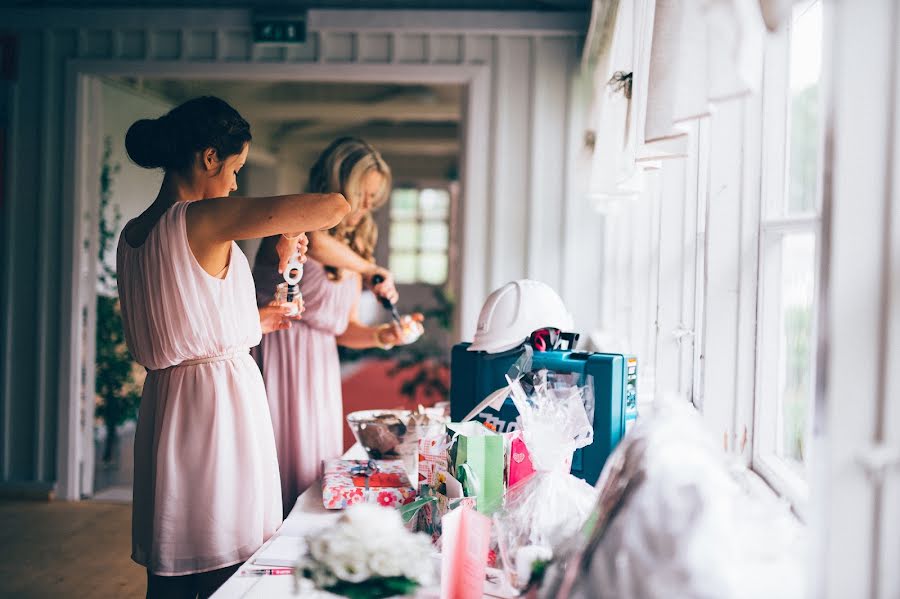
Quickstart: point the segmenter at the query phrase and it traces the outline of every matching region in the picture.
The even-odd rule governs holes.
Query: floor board
[[[131,505],[92,501],[72,502],[0,501],[0,596],[28,598],[59,597],[85,598],[144,597],[146,578],[145,570],[130,560],[131,530]]]

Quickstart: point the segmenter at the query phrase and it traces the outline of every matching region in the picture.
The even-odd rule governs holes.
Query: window
[[[767,108],[764,119],[764,130],[772,132],[764,151],[783,146],[784,153],[775,152],[766,158],[764,192],[760,229],[760,266],[757,377],[757,429],[754,438],[754,467],[774,486],[796,500],[806,493],[805,475],[810,435],[814,385],[817,253],[819,242],[819,208],[822,134],[821,113],[822,1],[812,0],[795,6],[788,36],[782,44],[775,44],[767,63]]]
[[[389,266],[398,284],[417,284],[442,285],[447,281],[449,266],[449,229],[451,197],[448,189],[435,187],[416,188],[400,187],[393,190],[390,201]]]
[[[643,161],[645,188],[633,201],[623,202],[604,216],[604,336],[595,336],[608,350],[635,353],[640,363],[639,396],[651,399],[675,392],[692,400],[722,448],[761,476],[802,514],[808,493],[807,474],[815,375],[815,335],[823,139],[820,74],[822,70],[823,0],[805,0],[794,4],[789,26],[766,36],[764,47],[764,79],[755,92],[709,101],[714,110],[679,124],[688,133],[686,156],[667,156],[654,163]],[[643,92],[636,87],[633,99],[639,119]],[[595,94],[606,94],[606,82],[600,77]]]

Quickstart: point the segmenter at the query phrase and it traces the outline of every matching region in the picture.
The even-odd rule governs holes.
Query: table
[[[300,496],[289,514],[273,537],[256,552],[238,570],[213,596],[214,599],[231,599],[261,597],[272,599],[280,597],[294,597],[295,587],[294,577],[290,575],[256,576],[241,575],[246,570],[262,569],[252,563],[277,536],[302,537],[321,527],[326,527],[336,522],[340,515],[339,511],[326,510],[322,504],[321,485],[315,484]],[[326,593],[318,596],[334,597]],[[303,597],[317,596],[304,593]]]
[[[328,510],[323,507],[321,485],[318,481],[299,496],[292,509],[273,537],[257,550],[219,590],[213,595],[213,599],[228,599],[249,598],[258,596],[273,599],[280,597],[294,597],[295,584],[292,576],[285,575],[265,576],[250,576],[242,575],[242,571],[262,568],[252,565],[254,561],[277,536],[303,537],[311,532],[335,523],[342,513],[338,510]],[[346,459],[366,459],[366,453],[359,444],[355,444],[341,458]],[[305,592],[304,597],[312,596]],[[335,597],[326,593],[321,595]]]
[[[326,592],[303,589],[299,594],[295,594],[296,584],[292,575],[283,575],[247,576],[241,572],[263,568],[254,565],[254,561],[276,537],[287,536],[300,538],[335,523],[341,515],[341,510],[325,510],[322,500],[321,484],[317,482],[300,495],[290,513],[272,538],[255,552],[221,588],[213,595],[213,599],[272,599],[301,597],[306,598],[328,598],[335,599],[335,595]],[[485,582],[485,597],[512,597],[513,595],[506,593],[496,584]],[[364,450],[357,444],[350,448],[342,458],[346,459],[367,459]],[[439,589],[423,589],[417,597],[438,599]],[[499,575],[499,571],[494,571],[494,575]]]

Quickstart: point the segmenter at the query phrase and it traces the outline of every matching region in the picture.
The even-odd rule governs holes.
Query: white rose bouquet
[[[319,588],[354,599],[387,597],[413,593],[419,585],[431,584],[433,572],[431,560],[426,558],[434,551],[427,535],[408,532],[397,510],[373,504],[359,503],[347,508],[336,525],[326,529],[307,539],[307,552],[297,565],[297,576],[309,578]]]

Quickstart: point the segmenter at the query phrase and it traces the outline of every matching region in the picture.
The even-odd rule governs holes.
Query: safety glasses
[[[574,349],[579,337],[579,333],[564,332],[557,328],[553,327],[543,327],[532,332],[529,338],[529,342],[535,352],[543,352],[560,349],[570,351]]]

